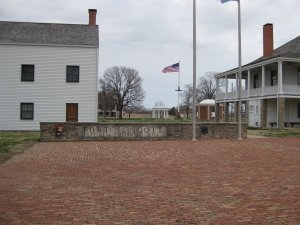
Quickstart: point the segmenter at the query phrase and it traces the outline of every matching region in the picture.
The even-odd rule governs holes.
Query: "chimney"
[[[268,23],[263,26],[263,57],[268,57],[272,55],[273,51],[273,24]]]
[[[89,25],[92,26],[96,26],[96,19],[97,9],[89,9]]]

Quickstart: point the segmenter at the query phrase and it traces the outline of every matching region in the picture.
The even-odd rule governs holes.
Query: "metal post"
[[[178,105],[177,114],[179,120],[180,118],[180,92],[184,90],[181,90],[180,87],[180,67],[179,65],[178,78],[178,89],[174,91],[177,91],[178,93]],[[180,60],[179,63],[180,65]]]
[[[238,89],[238,97],[239,101],[238,108],[239,111],[238,116],[238,140],[242,140],[241,129],[241,115],[242,111],[241,98],[241,75],[242,71],[241,67],[242,63],[241,48],[241,15],[240,4],[240,0],[236,1],[238,2],[238,43],[239,61],[238,59],[239,67],[239,74],[238,78],[239,82]]]
[[[196,141],[196,0],[193,0],[193,109],[192,127],[193,133],[192,137],[192,141]]]

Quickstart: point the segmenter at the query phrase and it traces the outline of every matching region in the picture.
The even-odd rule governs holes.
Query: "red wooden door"
[[[66,106],[66,122],[78,122],[78,103],[67,103]]]

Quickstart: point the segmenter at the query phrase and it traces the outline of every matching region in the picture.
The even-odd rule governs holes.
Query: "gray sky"
[[[7,21],[67,23],[84,24],[88,23],[88,8],[94,8],[98,9],[97,20],[100,32],[100,48],[99,77],[109,66],[120,65],[128,66],[138,70],[143,80],[143,87],[146,92],[145,107],[152,108],[156,102],[161,101],[168,107],[177,106],[177,95],[174,91],[177,87],[177,73],[162,74],[161,70],[165,67],[181,60],[181,87],[192,82],[192,0],[46,0],[0,0],[0,21]],[[231,1],[221,5],[220,0],[197,0],[197,79],[209,71],[221,72],[238,66],[237,6],[237,2]],[[299,35],[300,19],[299,8],[300,4],[299,0],[241,0],[242,16],[242,63],[246,64],[262,55],[262,26],[267,23],[274,23],[274,47],[276,48]]]

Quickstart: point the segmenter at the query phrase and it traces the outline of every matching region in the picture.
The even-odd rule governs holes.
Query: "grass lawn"
[[[39,132],[0,132],[0,163],[1,163],[12,157],[14,155],[23,152],[23,150],[29,147],[34,143],[38,141],[39,141]]]
[[[190,119],[178,119],[170,118],[166,119],[150,118],[144,117],[146,118],[125,118],[121,119],[109,117],[103,118],[105,117],[98,117],[98,122],[109,122],[122,123],[122,122],[126,123],[130,122],[137,123],[187,123],[193,121]]]

